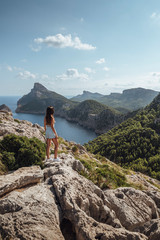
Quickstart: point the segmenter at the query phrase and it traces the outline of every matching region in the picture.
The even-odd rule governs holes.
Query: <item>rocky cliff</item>
[[[63,115],[67,109],[75,105],[74,104],[71,100],[70,100],[61,95],[56,93],[57,92],[50,91],[43,86],[43,85],[39,83],[35,83],[33,89],[31,89],[31,92],[25,95],[21,98],[19,100],[17,103],[17,107],[16,112],[30,113],[39,114],[44,114],[46,110],[47,107],[51,105],[54,106],[55,110],[55,114],[59,115]]]
[[[5,175],[0,175],[0,238],[5,240],[10,239],[19,240],[23,239],[40,240],[91,240],[95,239],[104,240],[156,240],[160,239],[160,183],[157,181],[141,174],[133,172],[126,172],[127,181],[144,190],[138,190],[131,187],[122,187],[115,189],[106,189],[102,190],[91,181],[86,178],[90,176],[90,168],[80,160],[82,158],[93,163],[97,168],[96,164],[108,166],[110,173],[113,168],[119,169],[123,171],[120,167],[103,158],[104,163],[91,154],[86,151],[84,147],[71,142],[64,141],[60,141],[59,156],[62,162],[58,163],[55,162],[51,163],[44,160],[45,168],[41,169],[37,166],[24,167]],[[10,115],[2,113],[0,128],[2,123],[5,118],[6,126],[17,122],[12,119]],[[29,127],[28,122],[24,122],[17,125],[17,130],[23,123],[23,134],[29,137],[27,129]],[[42,137],[41,128],[36,127],[37,130]],[[30,133],[33,128],[36,126],[30,126]],[[16,130],[14,134],[20,134]],[[82,173],[87,177],[81,176]],[[1,138],[4,133],[1,132]],[[105,173],[103,173],[103,178],[105,177]]]

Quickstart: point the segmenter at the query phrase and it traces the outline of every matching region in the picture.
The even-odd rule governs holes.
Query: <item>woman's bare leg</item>
[[[50,151],[51,139],[47,139],[46,143],[47,142],[46,152],[47,158],[48,160],[50,157]]]
[[[57,159],[58,150],[59,142],[58,144],[58,139],[57,138],[53,138],[52,140],[55,146],[54,153],[54,158]]]

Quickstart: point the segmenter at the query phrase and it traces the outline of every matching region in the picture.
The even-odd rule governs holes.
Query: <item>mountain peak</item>
[[[34,86],[33,90],[44,91],[48,91],[47,88],[46,88],[41,84],[37,82],[33,84],[35,85]]]

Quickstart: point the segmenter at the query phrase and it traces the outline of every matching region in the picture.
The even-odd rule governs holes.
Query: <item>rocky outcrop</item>
[[[0,111],[0,138],[8,134],[15,134],[21,136],[26,136],[29,138],[36,137],[42,141],[45,141],[44,136],[44,128],[40,126],[37,124],[33,124],[30,122],[25,120],[21,120],[15,119],[12,117],[12,113],[5,113]]]
[[[135,231],[140,232],[144,234],[148,237],[148,240],[159,240],[160,238],[160,219],[155,219],[157,220],[153,220],[149,221],[142,226],[136,228]]]
[[[4,104],[0,105],[0,112],[8,113],[12,113],[12,112],[9,107]]]
[[[27,94],[20,98],[17,103],[17,107],[16,112],[30,113],[37,114],[44,114],[46,110],[47,107],[52,105],[55,109],[55,114],[57,114],[59,116],[61,113],[63,116],[63,112],[66,111],[67,108],[69,108],[74,105],[72,101],[59,94],[55,93],[57,92],[50,91],[41,84],[39,83],[35,83],[33,89],[31,89],[30,93]]]
[[[111,209],[115,212],[117,217],[125,228],[129,230],[133,230],[135,227],[140,226],[149,221],[152,219],[157,219],[159,216],[158,210],[156,205],[154,201],[147,195],[143,192],[142,191],[131,188],[117,188],[119,189],[105,191],[105,196],[106,196],[109,203],[110,209]]]
[[[158,194],[155,199],[146,192],[139,191],[132,188],[121,188],[114,190],[109,190],[103,191],[77,172],[85,167],[70,154],[63,153],[58,155],[61,159],[60,163],[51,162],[53,163],[45,162],[46,167],[43,171],[37,166],[21,168],[14,172],[4,176],[0,176],[0,233],[3,239],[34,239],[59,240],[63,239],[70,240],[91,240],[95,239],[108,240],[132,240],[159,239],[159,203],[158,198]],[[152,230],[154,228],[154,235]]]

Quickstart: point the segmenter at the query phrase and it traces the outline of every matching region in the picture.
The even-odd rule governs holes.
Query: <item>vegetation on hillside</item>
[[[86,149],[82,146],[78,144],[76,144],[72,142],[68,142],[61,138],[60,139],[60,145],[62,144],[63,151],[61,148],[61,152],[68,154],[70,152],[74,155],[75,159],[79,160],[83,165],[85,168],[82,170],[77,171],[83,176],[90,180],[102,189],[114,189],[118,187],[133,187],[137,189],[146,189],[146,187],[140,181],[136,182],[130,180],[129,176],[136,173],[133,172],[133,171],[123,168],[114,163],[98,154],[96,155],[90,153],[86,151]],[[158,184],[157,187],[159,187]],[[146,179],[148,182],[147,178]]]
[[[156,178],[160,180],[160,123],[159,119],[160,115],[160,95],[158,95],[150,105],[143,110],[138,113],[132,118],[130,118],[116,127],[104,134],[86,144],[87,149],[93,153],[97,154],[98,153],[108,158],[112,161],[121,165],[122,166],[147,174],[152,177]]]
[[[24,136],[19,136],[12,134],[5,136],[0,142],[0,174],[13,170],[15,170],[21,167],[35,165],[39,165],[43,168],[43,161],[45,157],[45,144],[36,138],[32,138],[30,139]]]
[[[85,100],[89,100],[90,99],[95,100],[101,103],[114,108],[122,112],[122,113],[126,113],[129,111],[137,110],[137,109],[145,107],[148,104],[158,95],[158,92],[153,90],[141,88],[134,88],[132,89],[125,90],[121,93],[112,93],[109,95],[102,95],[97,93],[93,93],[84,91],[82,95],[75,96],[75,97],[70,100],[72,100],[81,102]]]
[[[107,108],[108,107],[104,105],[93,100],[87,100],[85,101],[84,101],[80,103],[69,111],[68,112],[67,114],[69,117],[74,119],[74,118],[84,121],[88,119],[89,114],[98,114],[103,111],[103,110]]]

